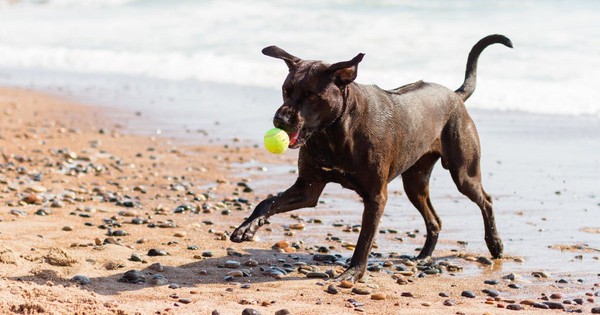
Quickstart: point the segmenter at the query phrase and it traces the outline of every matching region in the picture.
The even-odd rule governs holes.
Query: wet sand
[[[315,254],[338,254],[348,259],[358,236],[361,205],[356,195],[335,185],[328,186],[317,209],[305,209],[275,217],[258,232],[256,242],[234,244],[226,238],[260,200],[291,185],[294,179],[296,151],[273,157],[248,139],[220,140],[217,146],[204,136],[194,145],[188,140],[131,133],[131,121],[141,125],[147,119],[123,110],[116,112],[103,107],[83,106],[41,93],[15,89],[0,89],[0,263],[0,312],[64,314],[209,314],[216,309],[221,314],[239,314],[248,307],[267,315],[286,308],[293,314],[329,313],[334,314],[497,314],[514,313],[506,308],[521,308],[519,314],[560,312],[564,310],[539,309],[543,305],[588,313],[599,304],[600,196],[597,191],[600,175],[600,125],[597,119],[472,111],[482,139],[484,186],[493,195],[499,230],[505,244],[506,259],[490,261],[484,242],[480,211],[455,189],[448,174],[438,165],[431,185],[432,201],[445,224],[432,262],[415,263],[401,255],[414,255],[425,239],[422,220],[403,195],[400,181],[390,185],[390,198],[370,262],[372,271],[356,287],[369,292],[363,296],[328,280],[308,277],[298,269],[337,273],[342,267],[315,261]],[[146,282],[134,284],[119,281],[128,270],[139,270]],[[70,280],[79,274],[91,281],[82,285]],[[148,256],[151,248],[166,256]],[[325,292],[331,284],[339,293],[335,294]],[[463,291],[472,291],[474,298],[462,296]],[[485,284],[485,280],[496,280],[497,284]]]

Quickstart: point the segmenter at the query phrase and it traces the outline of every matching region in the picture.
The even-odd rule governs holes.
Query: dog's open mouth
[[[295,149],[301,147],[306,142],[307,134],[305,130],[301,128],[288,134],[290,140],[288,148]]]

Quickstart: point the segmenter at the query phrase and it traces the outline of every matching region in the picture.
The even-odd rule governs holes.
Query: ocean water
[[[263,47],[274,44],[301,58],[324,60],[331,63],[349,59],[361,52],[367,54],[359,68],[358,82],[392,88],[421,79],[456,88],[463,82],[467,54],[476,41],[488,34],[501,33],[512,39],[515,49],[497,45],[489,47],[480,57],[477,90],[468,103],[469,108],[524,111],[533,113],[600,116],[600,2],[579,0],[517,1],[445,0],[301,1],[81,0],[0,1],[0,83],[42,89],[59,89],[75,95],[112,94],[108,101],[161,115],[160,106],[149,106],[167,98],[170,113],[196,127],[224,115],[217,108],[241,119],[241,114],[270,123],[270,117],[279,104],[279,88],[288,70],[282,61],[263,56],[260,52]],[[239,92],[255,88],[258,94]]]

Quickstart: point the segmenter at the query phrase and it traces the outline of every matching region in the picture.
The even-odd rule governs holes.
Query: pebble
[[[204,257],[213,257],[213,253],[209,251],[206,251],[202,253],[201,256]]]
[[[178,289],[180,286],[179,285],[175,283],[170,283],[172,284],[169,284],[168,288],[173,289]]]
[[[365,288],[354,287],[352,290],[353,293],[360,295],[367,295],[372,294],[370,293],[372,292]]]
[[[250,260],[245,261],[244,264],[246,266],[250,267],[254,267],[258,266],[258,262],[255,260],[250,259]]]
[[[23,201],[28,204],[41,204],[43,200],[40,196],[34,193],[33,193],[25,196],[22,200]]]
[[[413,293],[411,292],[402,292],[401,295],[403,297],[414,297]]]
[[[524,308],[521,305],[517,304],[510,304],[506,306],[506,309],[511,310],[521,310]]]
[[[345,288],[351,288],[355,285],[350,281],[344,280],[342,280],[340,284],[340,287]]]
[[[276,315],[289,315],[292,313],[288,310],[286,309],[282,309],[277,311],[273,314]]]
[[[430,302],[425,302],[421,303],[422,306],[429,307],[432,305]]]
[[[559,293],[552,293],[550,296],[551,299],[562,299],[562,295]]]
[[[561,309],[561,310],[565,308],[563,304],[558,302],[548,301],[542,302],[545,304],[551,309]]]
[[[466,290],[461,293],[461,296],[469,298],[475,298],[476,296],[472,291]]]
[[[193,301],[189,298],[182,298],[177,301],[183,304],[188,304],[192,302]]]
[[[147,254],[149,256],[165,256],[169,254],[166,251],[152,248],[152,249],[149,250]]]
[[[535,308],[545,309],[549,309],[549,306],[543,303],[535,302],[530,305]]]
[[[493,279],[489,279],[491,280],[485,280],[484,283],[485,284],[491,285],[495,285],[499,283],[499,280]]]
[[[372,300],[385,300],[387,296],[386,295],[385,293],[374,293],[376,294],[372,294],[371,297]]]
[[[181,238],[186,236],[187,235],[186,232],[180,231],[182,232],[178,232],[174,233],[174,237],[178,237]]]
[[[52,214],[52,211],[48,209],[45,209],[41,208],[43,209],[38,209],[35,213],[35,215],[42,216],[44,216]]]
[[[260,312],[254,309],[248,308],[247,308],[242,311],[242,315],[260,315]]]
[[[237,261],[233,260],[229,260],[225,262],[224,266],[225,268],[229,268],[234,269],[240,267],[241,263]]]
[[[143,259],[141,255],[136,253],[133,253],[130,258],[130,261],[141,262]]]
[[[487,295],[491,297],[495,297],[499,296],[499,292],[494,290],[488,289],[483,289],[482,292],[487,294]]]
[[[303,230],[305,228],[305,224],[301,223],[296,223],[298,224],[292,224],[288,227],[291,229],[298,230]]]
[[[147,282],[153,285],[165,285],[169,282],[168,281],[163,275],[159,274],[156,274],[151,277],[151,279]]]
[[[160,272],[164,271],[164,267],[159,263],[155,263],[151,264],[148,268],[154,271]]]
[[[485,265],[493,265],[494,263],[492,259],[482,256],[480,257],[478,257],[477,261],[482,264]]]
[[[90,279],[88,277],[81,275],[76,275],[69,280],[72,282],[73,282],[77,283],[81,285],[85,285],[91,283]]]
[[[522,286],[518,284],[514,283],[510,283],[508,286],[509,288],[518,289],[522,288]]]
[[[329,277],[329,275],[327,273],[323,272],[310,272],[305,276],[308,278],[315,278],[328,279]]]
[[[139,271],[135,270],[129,270],[118,280],[119,282],[134,283],[134,284],[141,283],[145,283],[146,279],[143,273]]]
[[[71,226],[65,226],[61,229],[64,231],[73,231],[73,227]]]
[[[457,303],[454,300],[448,299],[444,301],[443,304],[443,305],[448,306],[453,306]]]
[[[236,277],[243,277],[244,275],[244,273],[242,271],[238,270],[233,270],[235,271],[231,271],[226,274],[227,276]]]
[[[333,285],[329,285],[326,291],[327,293],[334,294],[338,294],[339,292],[339,290]]]
[[[600,314],[600,307],[595,307],[591,309],[591,313],[594,314]]]

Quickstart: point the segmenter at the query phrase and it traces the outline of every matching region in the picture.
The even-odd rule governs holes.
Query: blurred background
[[[206,129],[226,136],[259,137],[270,124],[272,114],[280,103],[279,88],[288,70],[281,61],[265,57],[260,52],[263,47],[274,44],[303,59],[319,59],[330,63],[349,59],[361,51],[367,55],[360,66],[357,82],[392,88],[421,79],[439,83],[454,89],[462,84],[468,52],[476,41],[489,34],[500,33],[512,39],[515,49],[510,50],[498,44],[488,48],[480,59],[478,90],[467,104],[472,108],[600,117],[600,90],[596,87],[600,79],[600,1],[523,1],[441,0],[303,1],[79,0],[0,1],[0,84],[34,88],[71,96],[84,101],[140,111],[170,131]],[[256,128],[239,129],[241,123],[257,123]],[[215,128],[216,123],[228,128]]]

